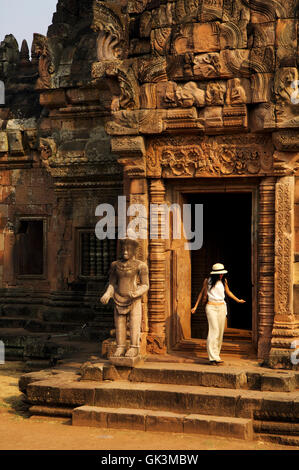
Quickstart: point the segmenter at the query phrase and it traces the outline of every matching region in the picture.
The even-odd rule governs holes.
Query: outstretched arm
[[[241,299],[238,299],[230,290],[228,286],[227,280],[225,280],[225,293],[226,293],[228,297],[232,298],[234,300],[239,303],[245,303],[245,300]]]
[[[199,294],[195,305],[191,311],[192,314],[196,312],[199,303],[202,299],[202,301],[204,304],[207,298],[207,284],[208,280],[206,279],[205,278],[203,285],[203,286]]]

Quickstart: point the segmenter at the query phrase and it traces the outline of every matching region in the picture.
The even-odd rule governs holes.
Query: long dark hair
[[[222,282],[224,286],[226,278],[226,273],[225,275],[224,273],[222,279],[220,279],[220,274],[211,274],[209,280],[209,288],[212,289],[214,287],[218,280],[219,280],[223,281]]]

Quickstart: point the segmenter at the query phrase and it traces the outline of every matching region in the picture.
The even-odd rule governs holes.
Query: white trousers
[[[225,325],[226,320],[227,308],[226,303],[218,305],[214,305],[206,304],[206,313],[208,321],[209,327],[208,335],[207,340],[207,348],[208,356],[210,361],[220,361],[220,353],[222,344]]]

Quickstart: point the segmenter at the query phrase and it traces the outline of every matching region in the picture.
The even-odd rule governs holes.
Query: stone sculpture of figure
[[[110,270],[109,285],[105,293],[101,298],[102,304],[107,304],[112,297],[114,301],[114,319],[115,323],[117,348],[114,357],[124,356],[129,357],[135,357],[139,355],[139,348],[142,314],[142,308],[141,297],[149,290],[148,268],[145,263],[135,258],[136,250],[138,246],[138,241],[132,237],[128,237],[120,241],[120,256],[119,260],[112,262]],[[130,347],[126,352],[127,318],[128,314],[130,317]]]
[[[241,82],[239,78],[234,78],[231,82],[230,86],[228,88],[227,97],[226,101],[228,105],[232,104],[242,104],[246,103],[246,93],[244,89],[241,84]]]

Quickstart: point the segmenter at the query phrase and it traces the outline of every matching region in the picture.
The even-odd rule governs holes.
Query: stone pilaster
[[[274,304],[273,291],[274,293],[274,255],[273,251],[275,234],[275,178],[268,177],[262,180],[260,187],[259,204],[260,208],[259,227],[259,252],[258,256],[259,274],[258,297],[258,357],[261,359],[266,358],[269,354],[272,333]]]
[[[290,347],[294,341],[299,339],[299,323],[294,314],[293,301],[294,265],[294,176],[283,176],[277,179],[275,195],[275,262],[274,317],[269,364],[273,367],[293,368],[294,366],[291,361],[291,355],[293,351]]]
[[[161,231],[164,229],[161,222],[156,231],[158,238],[151,238],[149,241],[150,278],[149,298],[148,302],[149,334],[147,340],[147,346],[148,352],[162,354],[166,351],[165,337],[166,301],[166,263],[165,240],[161,238]],[[163,181],[159,179],[155,179],[151,181],[149,190],[150,198],[150,204],[165,204],[165,187]],[[151,222],[151,224],[160,222],[154,218]],[[155,231],[155,226],[151,228]]]

